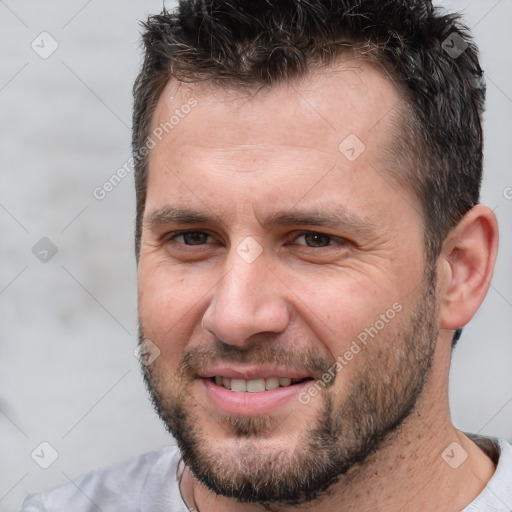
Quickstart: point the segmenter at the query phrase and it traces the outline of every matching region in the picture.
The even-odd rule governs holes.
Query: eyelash
[[[169,239],[171,241],[175,241],[177,237],[183,236],[189,234],[202,234],[207,236],[211,238],[211,237],[212,236],[205,232],[201,231],[182,231],[172,235]],[[194,246],[194,244],[187,244],[183,242],[177,242],[183,245]],[[203,244],[196,244],[199,245],[205,245]]]

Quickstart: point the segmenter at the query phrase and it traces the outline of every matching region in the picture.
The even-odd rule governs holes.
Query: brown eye
[[[184,232],[174,236],[173,239],[179,243],[182,243],[188,245],[201,245],[207,243],[210,236],[206,233],[202,232],[189,231],[191,232]]]
[[[310,232],[311,233],[306,233],[300,236],[299,236],[297,240],[303,238],[306,245],[310,247],[326,247],[330,245],[332,241],[332,237],[328,235],[320,233]]]

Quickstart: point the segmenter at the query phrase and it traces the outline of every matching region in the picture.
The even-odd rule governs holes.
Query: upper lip
[[[273,377],[299,379],[309,378],[310,376],[307,372],[303,371],[276,367],[257,367],[237,368],[225,365],[207,369],[202,371],[198,375],[202,378],[211,378],[216,376],[220,376],[235,379],[253,380],[258,379],[265,379]]]

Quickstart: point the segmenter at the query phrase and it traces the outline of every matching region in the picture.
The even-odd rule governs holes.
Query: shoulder
[[[59,488],[45,492],[32,494],[27,497],[20,512],[62,512],[72,510],[76,512],[93,512],[101,511],[137,512],[145,510],[144,505],[146,491],[148,486],[152,488],[152,494],[155,489],[164,489],[168,493],[179,495],[175,477],[177,466],[180,457],[178,447],[172,446],[143,454],[114,465],[92,471]]]
[[[495,473],[482,492],[463,512],[479,512],[484,511],[509,512],[512,508],[512,446],[506,441],[502,439],[491,437],[487,437],[465,434],[476,442],[488,455],[496,465]]]

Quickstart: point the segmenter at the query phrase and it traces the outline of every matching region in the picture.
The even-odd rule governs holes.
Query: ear
[[[484,299],[488,290],[494,269],[498,246],[498,228],[496,216],[491,209],[483,205],[476,205],[467,213],[450,233],[444,242],[442,252],[438,260],[440,328],[444,329],[455,330],[467,324],[477,311]]]

